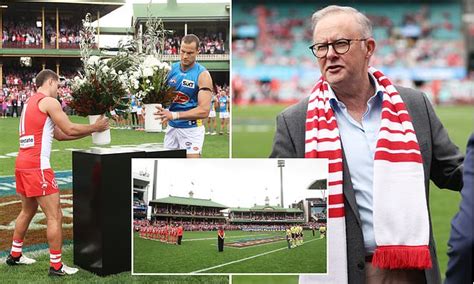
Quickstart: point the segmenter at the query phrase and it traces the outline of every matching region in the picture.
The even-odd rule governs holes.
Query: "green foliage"
[[[110,109],[118,106],[123,109],[124,105],[121,98],[128,95],[125,82],[125,76],[120,76],[112,66],[123,67],[126,61],[117,59],[109,64],[110,59],[101,58],[96,56],[90,56],[94,47],[95,35],[96,33],[91,21],[91,15],[88,13],[83,21],[83,26],[80,32],[81,38],[80,44],[81,52],[81,58],[84,68],[84,74],[80,74],[72,80],[72,96],[69,105],[80,116],[94,115],[108,113]]]
[[[82,116],[102,114],[107,113],[112,108],[126,109],[121,99],[127,95],[127,93],[122,82],[117,78],[117,74],[106,70],[95,70],[98,72],[91,72],[89,76],[82,79],[75,79],[72,86],[73,96],[72,94],[72,99],[69,103],[70,107],[75,110],[78,115]]]

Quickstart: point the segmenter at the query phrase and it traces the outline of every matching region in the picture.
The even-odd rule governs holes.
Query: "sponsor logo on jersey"
[[[34,146],[35,144],[34,135],[27,135],[29,136],[24,136],[20,137],[20,148],[29,148]]]
[[[185,87],[189,88],[194,89],[195,86],[195,82],[190,80],[184,79],[182,81],[182,85]]]
[[[180,104],[184,104],[188,102],[189,102],[190,98],[185,94],[181,92],[178,92],[176,97],[175,98],[173,102],[176,103]]]

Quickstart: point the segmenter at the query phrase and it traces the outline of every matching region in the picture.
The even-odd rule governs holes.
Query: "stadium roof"
[[[260,205],[256,205],[256,206],[249,208],[243,208],[239,207],[235,208],[229,208],[229,212],[277,212],[296,213],[303,213],[303,211],[297,208],[286,208],[279,206]]]
[[[221,208],[228,208],[228,206],[223,205],[213,201],[210,199],[201,199],[197,198],[185,197],[171,196],[149,201],[150,205],[155,204],[175,204],[179,205],[198,206],[206,207]]]
[[[321,189],[327,189],[327,179],[318,179],[320,180],[316,180],[308,186],[308,189],[312,190]]]
[[[230,19],[230,4],[226,3],[179,3],[174,5],[165,3],[153,3],[151,6],[151,14],[156,17],[169,21],[205,21],[228,20]],[[133,4],[133,12],[134,26],[141,21],[145,21],[148,17],[148,4]]]

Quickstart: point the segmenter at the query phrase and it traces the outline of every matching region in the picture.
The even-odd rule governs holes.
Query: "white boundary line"
[[[258,257],[272,253],[283,250],[288,249],[287,247],[282,247],[284,248],[281,248],[266,252],[252,256],[237,260],[229,262],[211,267],[191,272],[189,273],[194,274],[206,271],[225,266],[236,263],[244,261]],[[320,239],[315,239],[305,242],[308,243],[313,241],[322,240]]]
[[[238,247],[226,246],[226,248],[233,249],[239,249],[237,250],[252,248],[266,245],[273,244],[274,244],[285,241],[286,243],[286,240],[280,240],[278,241],[270,242],[256,245],[252,245],[244,247]],[[215,244],[210,244],[211,246],[215,246]]]

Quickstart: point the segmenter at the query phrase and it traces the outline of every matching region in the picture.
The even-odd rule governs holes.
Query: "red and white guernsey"
[[[38,169],[42,170],[51,168],[50,163],[50,156],[55,126],[50,117],[39,109],[38,105],[41,100],[47,96],[41,93],[37,93],[29,98],[25,104],[22,113],[19,126],[19,142],[20,146],[18,156],[16,162],[16,169]]]

